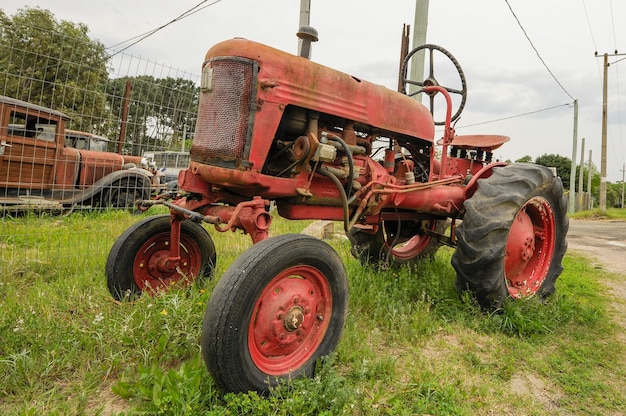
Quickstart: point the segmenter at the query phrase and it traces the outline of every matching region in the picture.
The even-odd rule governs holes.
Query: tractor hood
[[[434,125],[431,113],[424,105],[403,94],[327,67],[308,60],[253,41],[238,38],[218,43],[207,52],[204,65],[214,59],[224,57],[238,57],[256,61],[259,66],[257,100],[261,102],[270,102],[282,105],[293,105],[336,116],[378,129],[381,133],[390,132],[430,141],[434,139]]]

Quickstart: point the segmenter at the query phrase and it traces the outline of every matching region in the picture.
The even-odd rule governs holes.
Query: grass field
[[[233,233],[218,233],[208,226],[219,254],[215,278],[204,285],[154,298],[145,296],[133,303],[114,303],[106,288],[104,265],[112,243],[130,224],[144,217],[123,212],[109,212],[98,214],[76,214],[66,217],[37,217],[5,218],[0,225],[0,415],[101,415],[124,414],[175,415],[410,415],[419,414],[442,415],[623,415],[626,401],[626,359],[623,330],[612,321],[613,302],[606,285],[623,284],[618,278],[592,268],[586,259],[567,255],[564,262],[565,270],[557,282],[557,293],[544,305],[533,300],[509,304],[498,314],[483,314],[468,297],[459,297],[453,289],[454,272],[450,264],[451,249],[441,249],[434,260],[412,270],[378,272],[363,267],[350,256],[348,242],[340,237],[329,242],[345,261],[350,285],[350,304],[344,334],[336,353],[320,364],[315,379],[298,380],[273,390],[267,398],[253,394],[224,394],[217,390],[200,357],[199,342],[204,309],[216,281],[232,261],[251,244],[249,237]],[[298,232],[308,223],[274,220],[273,234]]]

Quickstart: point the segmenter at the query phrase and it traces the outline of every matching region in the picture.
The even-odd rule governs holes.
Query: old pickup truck
[[[158,178],[142,162],[142,157],[120,155],[115,153],[82,149],[66,146],[66,124],[71,119],[61,112],[5,96],[0,96],[0,211],[12,210],[45,209],[65,210],[76,207],[109,208],[131,208],[137,200],[149,199],[151,193],[158,185]]]

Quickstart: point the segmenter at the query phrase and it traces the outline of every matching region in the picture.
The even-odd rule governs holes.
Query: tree
[[[0,83],[4,95],[42,105],[68,114],[73,120],[71,127],[79,130],[96,131],[108,117],[108,113],[104,86],[108,78],[107,65],[108,57],[103,44],[89,38],[87,25],[63,21],[58,22],[50,11],[37,8],[20,9],[11,19],[0,9]]]
[[[564,189],[569,189],[570,185],[571,159],[566,157],[554,154],[545,154],[540,156],[535,159],[535,163],[541,165],[548,167],[552,167],[556,168],[557,174],[561,179],[563,184]]]
[[[621,192],[622,186],[621,182],[619,183],[615,183],[607,182],[606,202],[608,207],[621,208]]]
[[[532,163],[532,157],[528,155],[526,155],[522,157],[521,158],[516,160],[515,163]]]
[[[175,146],[179,148],[185,130],[192,131],[195,127],[200,89],[192,81],[179,78],[157,78],[147,75],[134,77],[124,77],[110,80],[107,86],[107,94],[112,97],[110,105],[114,113],[121,117],[123,99],[126,83],[130,82],[132,86],[129,106],[127,130],[125,140],[127,144],[132,145],[132,154],[140,154],[146,149],[171,149]]]

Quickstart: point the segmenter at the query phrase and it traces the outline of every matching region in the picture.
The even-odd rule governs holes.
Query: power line
[[[458,128],[472,127],[502,121],[511,119],[525,116],[538,113],[555,109],[561,107],[566,106],[570,107],[572,103],[566,103],[564,104],[556,105],[551,107],[519,114],[505,117],[497,119],[481,122],[472,124],[459,126]]]
[[[613,2],[611,1],[609,1],[611,16],[612,30],[615,49],[615,53],[617,53],[617,44],[615,32],[614,14],[613,11]]]
[[[110,49],[114,47],[119,45],[124,44],[135,39],[138,39],[120,50],[109,56],[112,57],[128,49],[138,43],[144,40],[150,36],[170,25],[174,23],[192,15],[208,7],[220,2],[221,0],[216,0],[211,3],[200,8],[201,5],[205,3],[210,0],[203,0],[195,6],[163,25],[159,27],[140,35],[131,38],[106,48],[106,49]]]
[[[587,24],[592,41],[594,47],[594,51],[597,51],[597,49],[591,25],[588,12],[586,7],[585,0],[581,0],[583,5],[584,12],[586,17]]]
[[[616,69],[615,76],[617,93],[616,95],[618,111],[617,112],[618,122],[618,126],[622,126],[621,115],[621,104],[619,91],[620,91],[619,73]],[[617,43],[615,31],[615,24],[614,19],[613,4],[612,0],[608,3],[610,4],[611,19],[613,35],[615,54],[617,55],[618,52],[617,47]],[[621,130],[622,129],[618,128],[618,141],[620,145],[621,155],[624,155],[623,141],[621,137]],[[620,61],[626,58],[621,58],[613,63],[613,65]]]
[[[559,81],[549,68],[541,56],[528,35],[515,13],[510,5],[508,0],[505,1],[511,12],[528,41],[542,63],[547,70],[553,78],[565,93],[573,100],[575,100],[573,96],[569,93]]]

